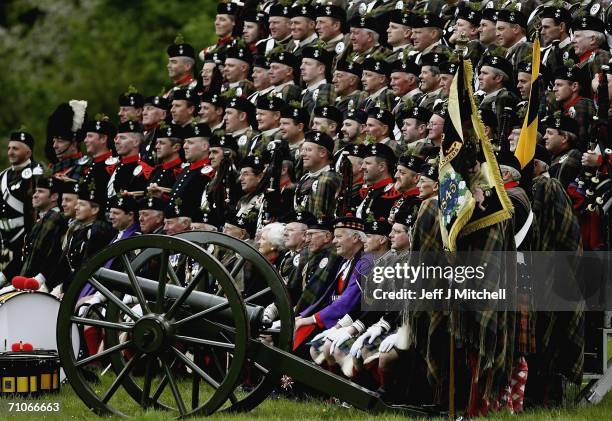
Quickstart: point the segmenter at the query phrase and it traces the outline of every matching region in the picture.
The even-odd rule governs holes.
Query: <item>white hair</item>
[[[504,165],[500,165],[500,170],[509,172],[513,180],[513,181],[517,181],[521,179],[521,174],[517,169],[510,166]]]
[[[594,37],[595,44],[596,46],[600,46],[606,41],[606,37],[603,33],[591,30],[583,30],[583,35],[586,37]]]
[[[365,243],[367,242],[367,236],[364,231],[357,230],[350,228],[344,228],[349,235],[356,235],[360,242]]]
[[[496,75],[502,76],[502,81],[505,82],[509,80],[509,76],[503,71],[495,67],[489,66],[488,66],[493,74]]]
[[[264,226],[262,229],[262,234],[267,231],[268,235],[267,241],[278,251],[281,252],[286,249],[283,236],[286,224],[277,222],[273,222]]]

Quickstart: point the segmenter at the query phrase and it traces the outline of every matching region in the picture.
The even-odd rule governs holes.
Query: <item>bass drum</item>
[[[59,299],[50,294],[36,291],[14,291],[0,295],[0,351],[11,351],[11,344],[20,342],[32,344],[35,349],[52,350],[57,350],[56,327],[60,303]],[[79,334],[77,326],[73,324],[71,332],[75,355],[78,355]],[[59,379],[64,380],[65,376],[62,369]]]

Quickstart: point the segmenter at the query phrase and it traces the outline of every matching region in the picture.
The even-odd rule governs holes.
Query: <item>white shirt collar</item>
[[[381,95],[383,91],[387,88],[387,86],[383,86],[382,88],[375,92],[367,98],[373,99],[376,98]]]
[[[323,173],[323,172],[328,171],[331,169],[330,165],[329,164],[314,172],[310,172],[310,170],[307,174],[308,177],[316,177]]]
[[[328,41],[327,40],[327,45],[328,44],[341,41],[344,37],[344,34],[340,33],[340,34],[333,38]]]
[[[318,38],[317,35],[316,31],[315,33],[303,40],[298,42],[298,46],[303,46],[312,42],[316,39]]]
[[[261,133],[264,136],[270,136],[276,133],[280,129],[277,127],[274,128],[266,130]]]
[[[279,85],[273,86],[272,89],[277,92],[279,92],[286,86],[294,84],[294,82],[293,81],[289,81]]]
[[[28,159],[27,161],[21,164],[17,165],[13,165],[11,166],[14,171],[19,170],[20,170],[31,164],[31,159]]]
[[[316,82],[312,85],[306,87],[306,90],[311,91],[313,91],[319,87],[327,82],[325,78],[322,79]]]

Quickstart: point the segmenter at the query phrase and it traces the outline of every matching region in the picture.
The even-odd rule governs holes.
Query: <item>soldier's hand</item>
[[[155,196],[153,197],[161,198],[163,194],[163,190],[155,183],[151,183],[147,188],[148,191],[150,195]]]
[[[594,167],[600,166],[599,165],[599,154],[593,151],[588,151],[584,153],[583,153],[582,157],[581,162],[583,166]]]

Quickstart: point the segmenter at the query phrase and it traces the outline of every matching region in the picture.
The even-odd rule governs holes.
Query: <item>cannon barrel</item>
[[[105,268],[101,268],[96,271],[95,277],[100,280],[103,280],[106,286],[119,292],[126,294],[133,294],[133,290],[127,274],[125,273]],[[199,291],[192,291],[185,300],[184,304],[190,307],[192,312],[200,312],[217,306],[221,306],[227,304],[227,300],[223,297]],[[247,318],[253,331],[257,332],[262,325],[263,311],[263,307],[249,303],[245,305]],[[147,278],[135,276],[147,300],[155,301],[158,289],[158,282]],[[226,308],[212,312],[206,317],[211,321],[220,323],[229,324],[233,323],[234,317],[230,308],[227,305]],[[165,285],[165,297],[176,301],[183,293],[185,288],[174,285]]]

